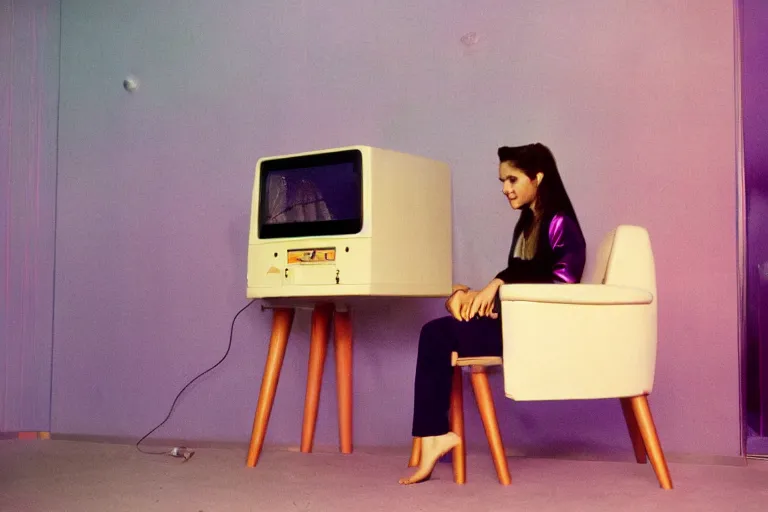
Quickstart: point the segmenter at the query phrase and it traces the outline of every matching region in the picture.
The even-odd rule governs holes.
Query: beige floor
[[[471,452],[468,459],[468,483],[462,487],[452,483],[450,464],[440,464],[429,482],[405,488],[396,484],[396,479],[404,473],[407,454],[356,453],[348,456],[331,453],[302,454],[285,450],[265,450],[257,468],[244,468],[245,449],[200,449],[190,461],[182,464],[179,459],[141,455],[132,446],[64,441],[30,441],[0,440],[0,511],[78,511],[87,512],[128,511],[338,511],[361,512],[390,511],[536,511],[599,510],[627,512],[637,510],[704,511],[768,511],[768,462],[751,462],[747,467],[680,464],[669,465],[677,488],[673,491],[660,490],[649,465],[615,462],[596,462],[543,459],[509,458],[514,484],[505,488],[497,484],[489,455]]]

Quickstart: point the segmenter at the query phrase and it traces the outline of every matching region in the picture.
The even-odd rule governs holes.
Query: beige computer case
[[[259,159],[257,165],[253,191],[249,240],[247,280],[247,298],[365,296],[415,296],[432,297],[447,296],[451,291],[452,263],[451,175],[448,164],[418,156],[366,146],[350,146],[341,148]],[[258,235],[258,211],[261,162],[271,159],[349,150],[358,149],[362,155],[363,225],[360,233],[347,236],[330,236],[272,239],[260,239]]]

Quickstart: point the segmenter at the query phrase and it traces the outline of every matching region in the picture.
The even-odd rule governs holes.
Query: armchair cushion
[[[565,285],[561,284],[513,284],[500,287],[500,297],[502,301],[518,301],[544,303],[595,305],[633,305],[650,304],[653,300],[653,294],[647,291],[631,287],[614,285],[580,284]]]

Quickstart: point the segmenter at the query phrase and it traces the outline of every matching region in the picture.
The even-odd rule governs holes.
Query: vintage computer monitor
[[[257,161],[253,191],[247,269],[247,298],[374,296],[438,297],[450,295],[452,282],[451,174],[447,164],[419,156],[366,146],[351,146],[341,148],[262,158]]]

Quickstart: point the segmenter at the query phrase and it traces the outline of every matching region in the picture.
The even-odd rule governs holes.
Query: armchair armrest
[[[499,292],[501,301],[520,301],[542,303],[589,305],[646,305],[652,303],[654,297],[650,292],[636,288],[623,286],[596,284],[511,284],[501,286]]]

